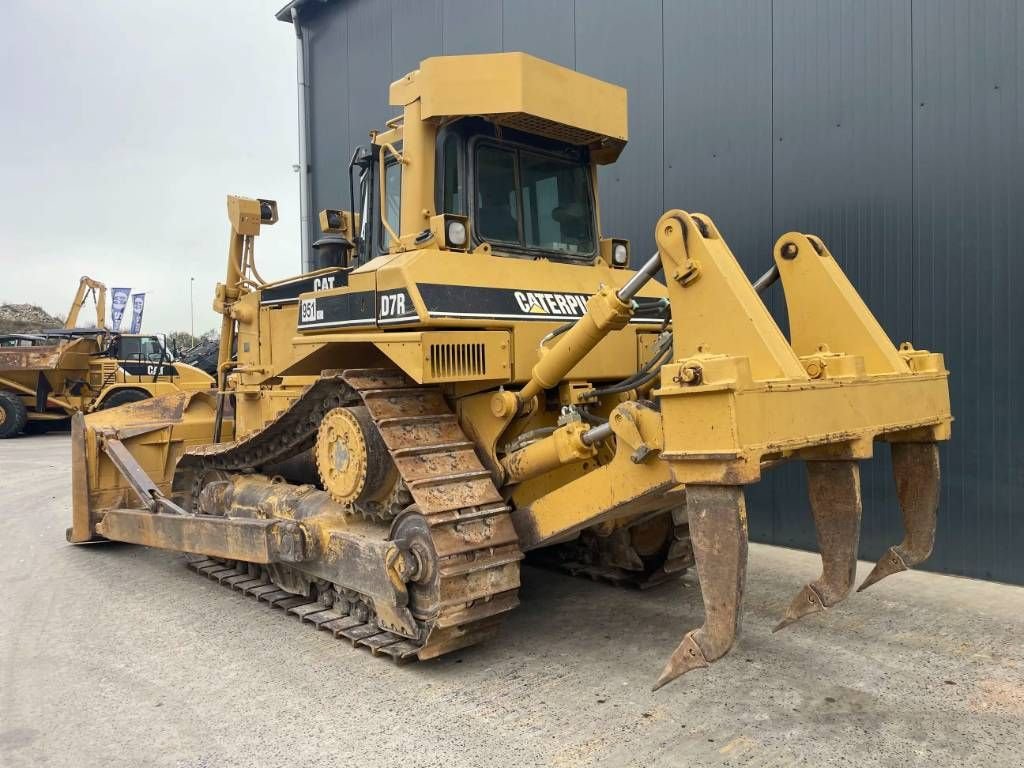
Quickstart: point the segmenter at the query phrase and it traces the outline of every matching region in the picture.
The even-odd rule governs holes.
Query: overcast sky
[[[266,280],[299,272],[298,179],[291,166],[297,161],[295,39],[290,26],[273,18],[285,0],[50,0],[6,0],[0,34],[0,58],[5,76],[0,80],[0,200],[0,302],[35,303],[52,313],[66,314],[81,275],[148,293],[143,331],[190,330],[188,283],[195,276],[195,332],[213,328],[220,318],[210,308],[215,282],[224,278],[228,232],[224,198],[228,193],[277,199],[282,220],[257,238],[257,265]]]

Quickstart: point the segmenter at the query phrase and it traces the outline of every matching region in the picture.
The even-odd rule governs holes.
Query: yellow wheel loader
[[[82,277],[64,328],[7,338],[9,343],[0,342],[0,439],[14,437],[21,433],[30,422],[49,422],[63,420],[75,413],[112,408],[170,392],[213,389],[215,382],[211,376],[196,368],[176,361],[161,335],[121,334],[105,329],[105,285],[87,277]],[[80,309],[90,294],[96,300],[97,326],[90,328],[76,328]]]
[[[350,209],[321,212],[320,270],[267,283],[254,266],[254,238],[278,217],[273,201],[228,197],[231,236],[226,282],[217,286],[214,308],[223,315],[217,393],[180,393],[73,419],[73,543],[117,540],[181,551],[195,571],[335,635],[394,659],[427,659],[488,639],[516,604],[523,553],[543,550],[573,572],[644,586],[696,566],[705,604],[705,623],[682,637],[655,686],[721,658],[733,646],[739,622],[747,555],[745,487],[784,461],[805,462],[823,574],[798,592],[781,625],[835,606],[852,591],[861,514],[858,463],[886,444],[892,454],[906,537],[883,557],[866,584],[920,563],[932,550],[939,486],[938,443],[951,435],[946,371],[941,355],[891,343],[819,237],[791,231],[777,241],[764,277],[750,283],[709,215],[669,209],[655,224],[656,253],[633,269],[627,241],[601,235],[596,167],[616,161],[628,138],[625,90],[520,53],[429,58],[390,87],[390,103],[403,111],[354,154],[349,169]],[[785,338],[759,296],[780,281],[789,313],[790,339]]]

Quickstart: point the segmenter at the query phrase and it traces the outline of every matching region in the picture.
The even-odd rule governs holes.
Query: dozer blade
[[[805,585],[796,595],[782,619],[773,631],[777,631],[809,615],[820,612],[837,604],[846,598],[851,591],[856,573],[856,565],[862,510],[859,470],[856,461],[806,461],[810,502],[822,563],[822,572],[818,579]]]
[[[938,447],[936,443],[893,443],[891,447],[893,469],[904,528],[904,538],[900,544],[890,547],[857,590],[863,590],[888,576],[913,567],[924,561],[931,554],[935,536],[940,490],[940,472]]]
[[[747,522],[744,492],[740,486],[689,485],[687,489],[687,505],[691,540],[705,608],[705,620],[702,626],[687,633],[670,658],[652,690],[657,690],[669,682],[694,669],[708,666],[728,652],[732,646],[739,628],[740,608],[744,589],[747,559]]]

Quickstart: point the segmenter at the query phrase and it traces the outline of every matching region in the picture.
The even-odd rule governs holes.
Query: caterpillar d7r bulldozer
[[[892,344],[820,238],[791,231],[776,242],[771,269],[752,285],[709,216],[670,209],[654,225],[658,253],[631,269],[628,241],[600,235],[596,166],[616,161],[627,140],[626,91],[521,53],[432,58],[390,86],[390,103],[403,111],[354,154],[349,169],[350,210],[323,211],[321,269],[291,279],[266,283],[255,269],[253,240],[278,217],[272,201],[229,197],[231,237],[226,281],[217,287],[215,307],[223,316],[217,394],[181,393],[74,420],[72,543],[108,539],[185,552],[193,569],[374,652],[399,659],[430,658],[489,638],[516,604],[523,553],[544,549],[572,571],[646,585],[696,565],[705,605],[705,624],[683,636],[656,685],[726,655],[737,633],[746,572],[748,519],[743,488],[783,461],[805,462],[823,573],[796,595],[781,624],[833,607],[848,595],[854,578],[861,512],[858,464],[885,442],[892,454],[906,537],[885,554],[866,583],[920,563],[932,550],[939,487],[938,443],[951,435],[946,372],[941,355]],[[778,278],[785,293],[791,335],[787,341],[758,295]]]

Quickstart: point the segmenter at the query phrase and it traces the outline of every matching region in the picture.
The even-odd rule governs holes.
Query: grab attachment
[[[701,627],[686,633],[651,690],[657,690],[674,679],[694,669],[707,666],[727,653],[732,646],[739,628],[740,608],[744,590],[747,559],[747,522],[744,491],[738,486],[688,485],[687,490],[687,506],[690,535],[705,608],[705,621]]]
[[[859,470],[856,461],[806,461],[810,502],[822,563],[822,572],[818,579],[804,586],[792,601],[783,618],[772,631],[776,632],[808,615],[824,611],[845,599],[851,591],[856,573],[856,565],[862,510]]]
[[[905,533],[901,544],[890,547],[857,590],[861,591],[890,575],[912,568],[925,560],[931,554],[935,537],[940,490],[940,472],[938,447],[936,443],[893,443],[891,447],[893,470]]]

